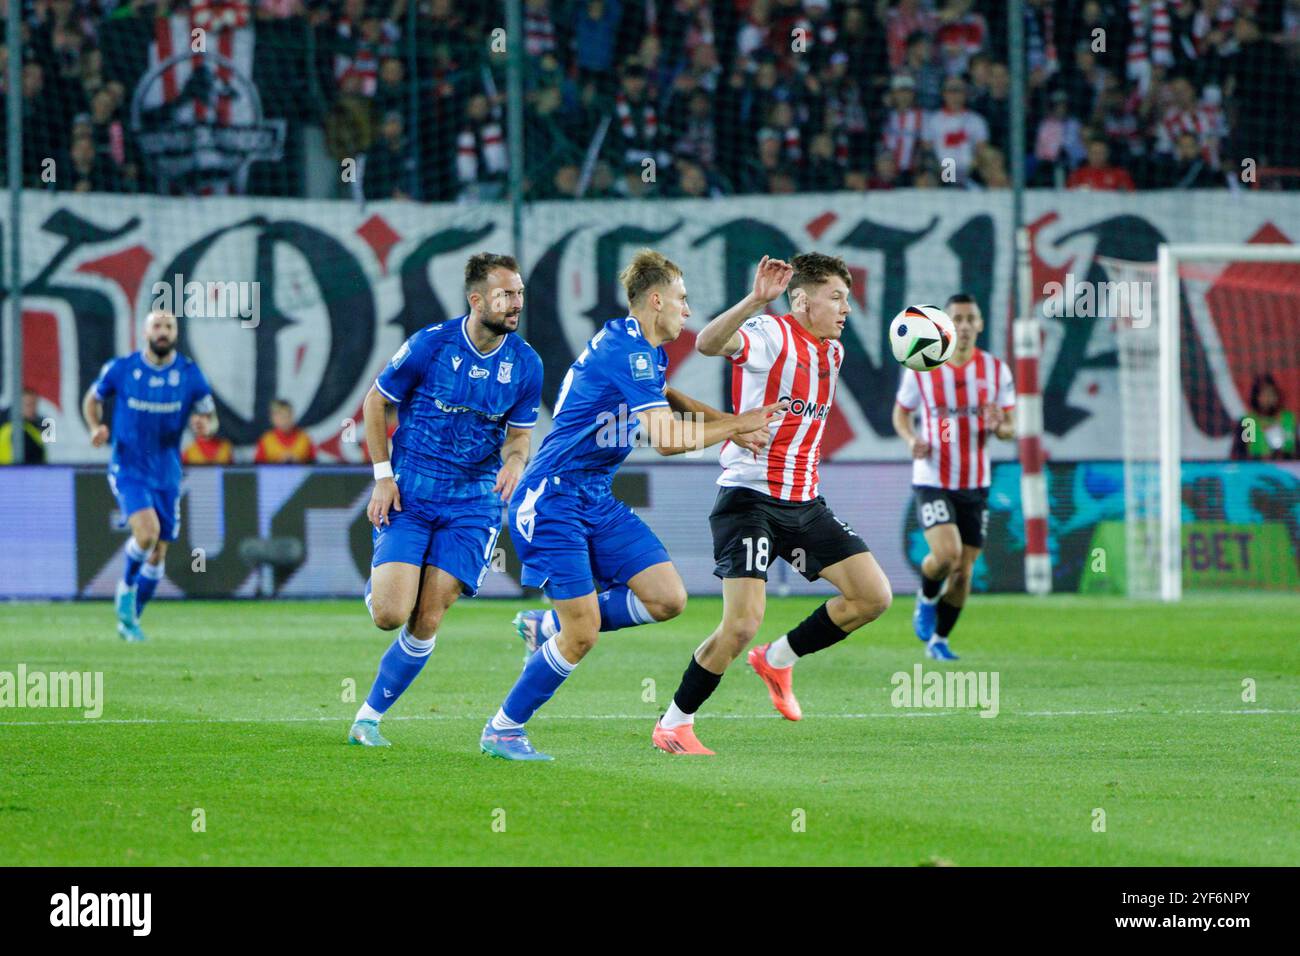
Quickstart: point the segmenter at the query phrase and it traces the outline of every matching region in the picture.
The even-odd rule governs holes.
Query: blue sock
[[[556,647],[556,641],[545,642],[529,659],[514,686],[508,694],[501,709],[508,721],[516,726],[525,724],[541,706],[547,702],[576,666],[565,660]],[[497,729],[509,729],[504,726]]]
[[[654,622],[653,618],[638,597],[626,586],[620,585],[598,594],[598,600],[600,612],[600,631],[605,632]]]
[[[144,564],[137,578],[136,605],[136,611],[137,617],[141,614],[145,606],[152,597],[164,573],[163,564]]]
[[[426,641],[413,637],[404,624],[395,640],[382,657],[377,675],[366,700],[368,705],[381,714],[385,713],[410,685],[422,670],[434,647],[436,635]]]
[[[135,584],[143,563],[148,553],[138,545],[132,536],[128,541],[125,549],[126,559],[123,581],[129,587]]]

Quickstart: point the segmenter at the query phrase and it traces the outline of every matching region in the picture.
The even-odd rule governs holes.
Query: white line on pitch
[[[267,724],[286,723],[348,722],[348,716],[321,716],[201,718],[111,718],[32,721],[0,721],[0,726],[109,725]],[[1252,709],[1218,710],[1200,709],[1168,711],[1138,708],[1124,709],[1015,712],[1002,709],[1000,716],[1044,718],[1123,715],[1176,716],[1207,715],[1213,716],[1298,715],[1299,709]],[[980,712],[974,708],[934,710],[907,710],[871,713],[833,713],[812,715],[812,719],[858,719],[975,716]],[[639,714],[572,715],[538,714],[534,720],[650,720],[658,715],[650,712]],[[398,715],[385,719],[393,721],[481,720],[481,715],[430,714],[426,715]],[[779,713],[759,714],[728,714],[700,715],[701,720],[724,719],[744,720],[761,719],[780,719]]]

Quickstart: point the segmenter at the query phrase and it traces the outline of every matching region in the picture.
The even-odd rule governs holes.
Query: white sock
[[[524,725],[514,721],[507,716],[503,709],[499,708],[497,714],[491,719],[490,724],[496,731],[517,730],[522,729]]]
[[[414,657],[427,657],[432,651],[436,643],[436,633],[427,639],[420,639],[411,634],[405,624],[399,632],[398,639],[407,653]]]
[[[557,613],[553,610],[548,610],[544,615],[541,622],[540,631],[542,638],[548,640],[556,635],[559,630],[559,626]]]
[[[127,542],[125,551],[128,557],[134,560],[143,562],[148,555],[148,551],[139,546],[134,537],[130,537]]]
[[[373,709],[367,702],[363,702],[354,719],[356,721],[367,720],[379,722],[382,718],[383,714]]]
[[[673,729],[680,726],[693,724],[694,715],[683,713],[673,700],[667,710],[660,720],[660,725],[667,729]]]
[[[945,636],[942,637],[936,634],[931,637],[928,643],[932,645],[939,643],[947,644],[947,637]]]
[[[157,580],[161,581],[164,576],[165,570],[162,563],[156,564],[151,564],[146,562],[142,565],[139,573],[141,577]]]
[[[768,664],[775,668],[783,669],[793,666],[798,659],[798,655],[794,652],[790,646],[787,635],[783,635],[768,646],[765,657]]]

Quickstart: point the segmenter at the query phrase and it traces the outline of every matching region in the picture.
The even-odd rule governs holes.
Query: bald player
[[[129,530],[124,574],[116,590],[117,631],[122,638],[133,643],[146,639],[138,619],[162,579],[167,548],[179,536],[181,467],[180,443],[191,414],[199,437],[214,433],[218,427],[211,387],[195,362],[177,352],[178,322],[172,313],[156,309],[145,318],[145,347],[134,353],[107,361],[83,399],[82,411],[94,448],[112,442],[108,480]],[[111,397],[114,401],[111,429],[103,420],[103,403]]]

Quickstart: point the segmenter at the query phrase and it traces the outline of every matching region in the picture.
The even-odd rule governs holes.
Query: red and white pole
[[[1048,543],[1048,503],[1044,470],[1043,431],[1043,413],[1040,389],[1040,367],[1042,334],[1033,292],[1029,229],[1021,227],[1016,234],[1019,316],[1013,320],[1013,342],[1017,396],[1016,418],[1019,456],[1021,465],[1021,496],[1026,545],[1024,564],[1026,591],[1031,594],[1049,594],[1052,589],[1052,572]]]

